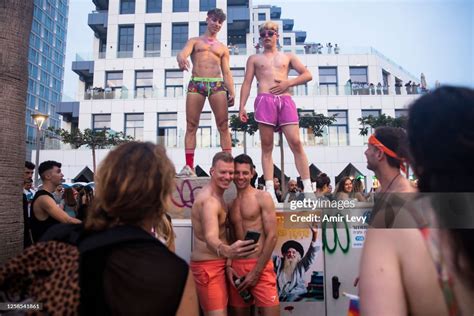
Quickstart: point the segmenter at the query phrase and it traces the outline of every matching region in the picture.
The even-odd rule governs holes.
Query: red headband
[[[405,165],[405,159],[398,157],[396,153],[387,147],[383,144],[372,134],[368,139],[368,143],[378,148],[384,152],[387,155],[391,157],[400,161],[400,168],[402,172],[406,173],[407,169]]]

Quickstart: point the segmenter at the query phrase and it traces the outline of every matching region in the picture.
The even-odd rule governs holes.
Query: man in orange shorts
[[[257,251],[241,259],[227,260],[227,273],[229,284],[229,303],[235,315],[250,315],[250,306],[255,304],[259,309],[260,315],[279,315],[280,311],[278,295],[276,284],[276,277],[271,256],[277,240],[276,233],[276,216],[274,203],[269,193],[253,188],[250,184],[254,172],[252,159],[243,153],[234,159],[234,180],[238,193],[236,198],[232,203],[229,215],[231,238],[236,239],[244,239],[248,231],[261,233],[257,243]],[[253,298],[244,301],[242,293],[246,291],[250,292]],[[244,277],[240,285],[234,286],[235,279]]]
[[[225,268],[227,258],[244,257],[255,253],[258,248],[252,241],[246,241],[238,240],[231,245],[228,243],[225,226],[227,214],[227,207],[223,197],[225,190],[229,188],[233,179],[234,169],[233,157],[230,153],[220,152],[214,156],[210,173],[211,177],[210,181],[198,194],[191,210],[191,216],[193,231],[193,248],[190,265],[196,284],[200,305],[205,315],[227,315],[227,307],[228,299]]]

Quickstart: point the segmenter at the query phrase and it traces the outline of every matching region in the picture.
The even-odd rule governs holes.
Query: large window
[[[109,130],[110,130],[111,124],[111,114],[93,114],[92,117],[93,124],[92,129],[95,131],[100,131],[104,129]]]
[[[189,10],[189,0],[173,0],[173,12],[188,12]]]
[[[408,117],[408,110],[406,109],[395,109],[395,118],[406,117]]]
[[[310,128],[304,128],[300,127],[299,129],[300,133],[300,138],[304,146],[308,146],[323,145],[324,141],[323,137],[325,136],[320,137],[316,137],[313,132],[314,131]],[[315,112],[312,110],[303,110],[299,113],[301,117],[308,116],[314,116]],[[325,134],[325,132],[322,133]]]
[[[264,13],[258,13],[258,20],[261,21],[265,21],[266,19],[266,14]]]
[[[122,87],[123,79],[123,72],[121,71],[119,72],[106,72],[106,87],[110,88],[113,90],[119,89]]]
[[[144,114],[142,113],[134,113],[132,114],[125,114],[125,134],[129,136],[132,136],[135,140],[142,141],[143,139],[144,116]]]
[[[350,71],[350,78],[353,84],[354,83],[368,83],[367,67],[349,67]]]
[[[120,58],[129,58],[133,56],[133,51],[134,31],[134,27],[132,26],[119,26],[119,36],[118,49],[118,53],[117,57]]]
[[[236,96],[240,96],[241,87],[243,83],[244,79],[245,72],[245,68],[231,68],[231,72],[233,77],[235,89],[235,94]]]
[[[200,118],[199,125],[196,136],[196,146],[200,148],[212,147],[211,146],[211,122],[212,124],[211,112],[202,112]]]
[[[183,94],[183,71],[179,70],[166,70],[165,73],[165,97],[175,97],[182,96]]]
[[[333,124],[329,126],[328,131],[329,129],[329,145],[336,146],[343,146],[349,144],[348,137],[348,118],[346,110],[328,110],[328,116],[335,116],[336,120]]]
[[[286,46],[291,46],[291,37],[284,37],[283,40],[283,44]]]
[[[151,98],[153,93],[153,71],[151,70],[146,70],[144,71],[136,71],[135,76],[135,94],[137,98]]]
[[[177,113],[158,113],[158,118],[157,139],[157,143],[162,145],[166,147],[177,147]]]
[[[337,87],[338,83],[337,74],[337,67],[319,67],[319,82],[320,94],[325,95],[336,95],[338,90]]]
[[[135,0],[120,0],[120,14],[134,14],[135,12]]]
[[[162,11],[162,0],[147,0],[146,5],[146,12],[149,13],[161,13]]]
[[[200,22],[199,25],[199,34],[200,36],[204,34],[206,32],[207,28],[207,22]]]
[[[188,39],[188,24],[186,23],[173,23],[172,28],[172,53],[174,56],[178,54],[181,49],[183,49]]]
[[[161,27],[160,23],[155,25],[146,25],[145,28],[145,57],[158,57],[160,56],[161,46]]]
[[[379,117],[381,113],[381,110],[375,110],[369,109],[371,110],[361,110],[361,117],[364,118],[371,116],[375,118]],[[368,129],[368,134],[363,136],[364,140],[364,144],[368,143],[368,138],[372,133],[373,135],[373,129],[374,128],[370,127]]]
[[[212,9],[216,8],[216,0],[200,0],[200,11],[202,11],[206,12]]]
[[[293,87],[293,94],[296,96],[308,95],[308,92],[307,83],[303,83],[305,84],[298,85]],[[289,79],[295,78],[300,75],[299,74],[295,69],[291,69],[288,74]]]

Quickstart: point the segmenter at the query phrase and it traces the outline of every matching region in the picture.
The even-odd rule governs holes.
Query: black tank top
[[[52,226],[56,224],[61,223],[59,221],[50,216],[48,216],[46,220],[40,220],[36,218],[34,211],[34,206],[35,202],[40,196],[47,195],[55,202],[54,198],[52,194],[45,190],[39,190],[35,195],[31,204],[31,213],[30,226],[32,234],[33,241],[34,243],[38,242],[42,235]]]

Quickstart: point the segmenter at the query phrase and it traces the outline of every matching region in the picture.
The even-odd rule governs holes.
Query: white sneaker
[[[181,171],[175,176],[184,178],[189,177],[197,177],[197,176],[195,172],[190,166],[186,165],[181,169]]]

